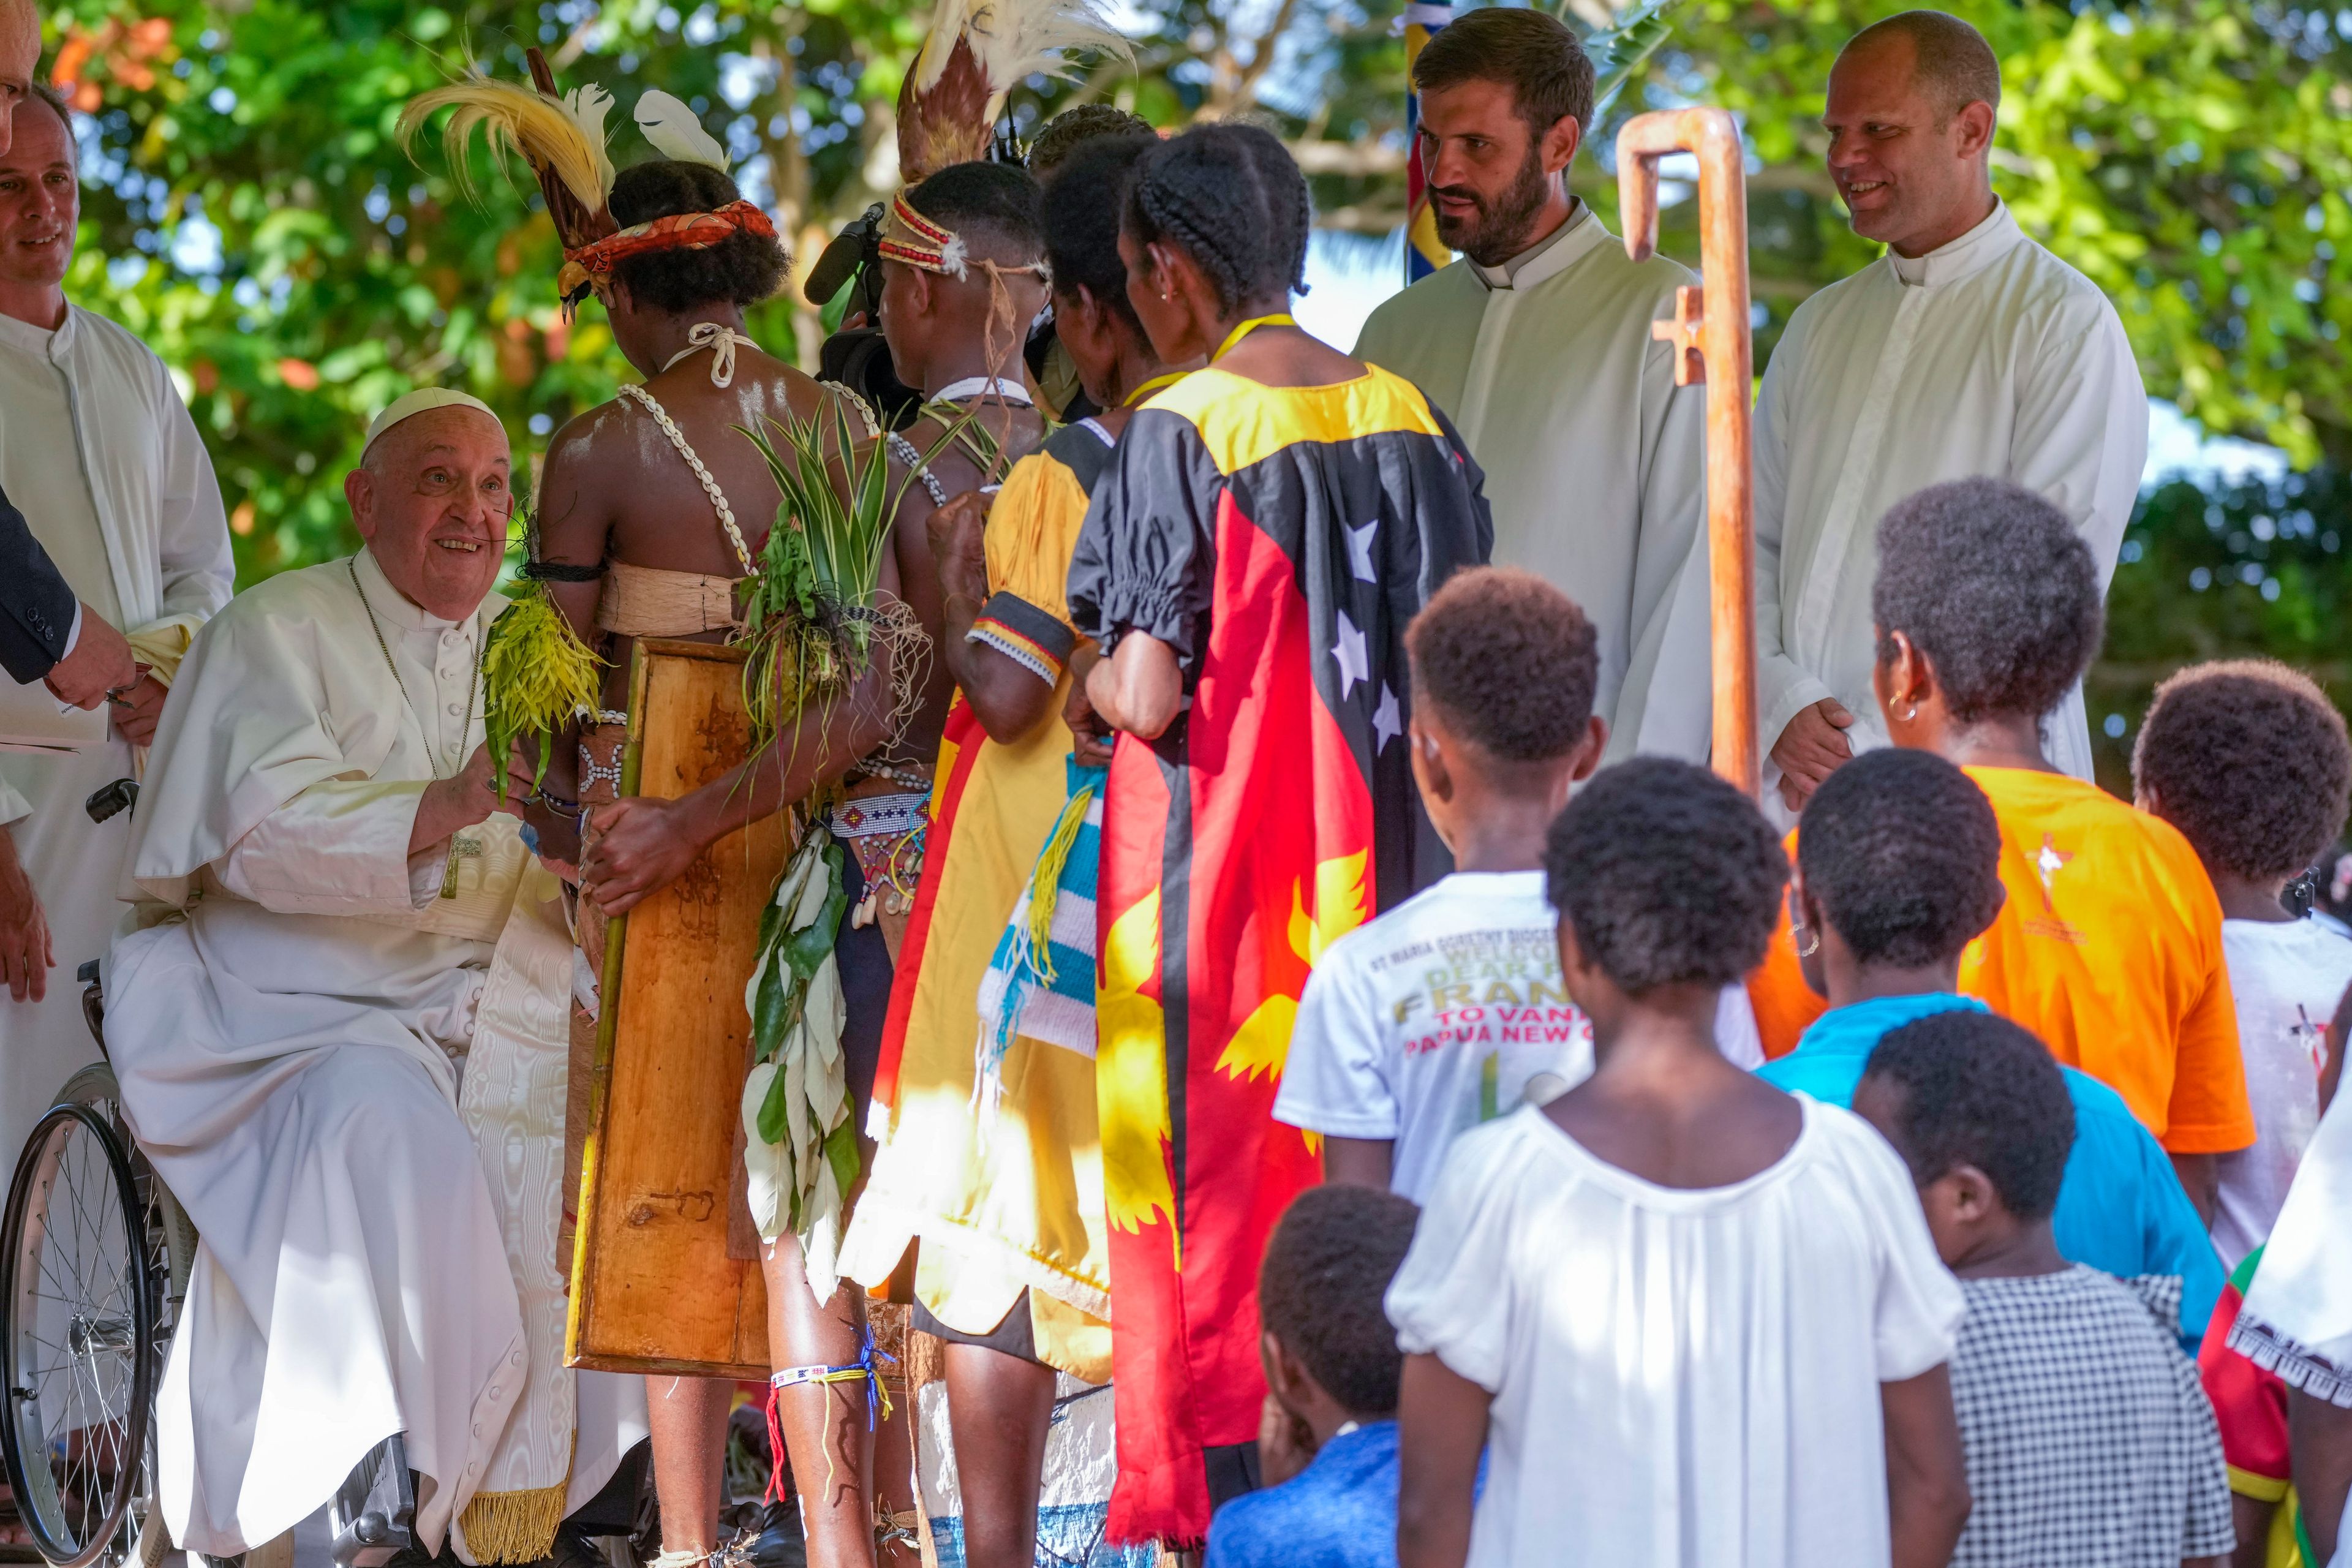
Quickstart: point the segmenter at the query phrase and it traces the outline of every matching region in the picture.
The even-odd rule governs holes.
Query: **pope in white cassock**
[[[2112,573],[2145,465],[2147,407],[2130,346],[2115,309],[2093,283],[2026,237],[1990,185],[1990,153],[2000,87],[1997,57],[1972,26],[1938,12],[1901,13],[1854,36],[1831,72],[1824,122],[1831,134],[1829,165],[1860,235],[1889,244],[1880,261],[1809,298],[1792,315],[1764,374],[1754,436],[1760,737],[1770,750],[1763,777],[1767,802],[1794,812],[1835,766],[1858,751],[1884,745],[1870,683],[1874,654],[1870,605],[1879,518],[1896,502],[1933,483],[1979,476],[2007,479],[2046,497],[2081,531],[2105,578]],[[2079,686],[2045,721],[2047,753],[2063,771],[2089,779],[2093,757]]]
[[[126,330],[67,300],[61,283],[74,251],[79,206],[75,145],[58,103],[45,93],[27,97],[14,113],[14,137],[0,155],[0,483],[86,609],[131,635],[135,656],[151,668],[113,710],[106,742],[68,756],[0,755],[0,943],[21,938],[30,921],[45,925],[54,969],[17,947],[5,966],[24,987],[21,1000],[0,991],[0,1160],[9,1163],[66,1078],[96,1057],[73,973],[83,962],[101,956],[121,918],[131,822],[127,813],[98,825],[83,810],[89,795],[117,779],[135,776],[134,746],[151,738],[172,674],[195,629],[229,600],[234,573],[227,527],[213,468],[189,414],[162,362]]]
[[[163,715],[142,796],[131,872],[163,910],[114,946],[104,973],[108,1042],[131,1128],[195,1224],[201,1246],[159,1397],[162,1508],[180,1546],[226,1555],[268,1542],[320,1507],[368,1449],[399,1431],[419,1480],[416,1533],[428,1551],[448,1538],[467,1562],[527,1562],[546,1553],[559,1520],[594,1495],[646,1427],[642,1381],[563,1368],[566,1260],[556,1257],[574,956],[558,882],[524,850],[514,816],[496,813],[478,674],[511,503],[507,437],[487,407],[463,395],[429,389],[396,402],[377,422],[346,489],[365,547],[357,556],[273,577],[235,600],[197,638]]]
[[[1412,71],[1420,103],[1419,140],[1438,237],[1465,257],[1385,302],[1370,317],[1353,352],[1412,381],[1452,418],[1484,471],[1494,518],[1493,562],[1534,571],[1577,601],[1597,630],[1600,670],[1594,710],[1611,725],[1610,761],[1641,751],[1703,763],[1710,747],[1711,699],[1705,541],[1704,387],[1675,387],[1673,350],[1652,337],[1652,321],[1672,316],[1676,289],[1698,279],[1663,257],[1636,265],[1592,211],[1569,194],[1565,177],[1594,108],[1595,68],[1570,31],[1542,9],[1489,6],[1465,12],[1429,40]]]

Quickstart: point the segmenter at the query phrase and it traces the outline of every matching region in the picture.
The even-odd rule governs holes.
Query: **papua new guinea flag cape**
[[[1069,600],[1077,626],[1109,649],[1132,630],[1168,641],[1184,663],[1192,704],[1155,743],[1120,736],[1110,770],[1100,872],[1097,1081],[1109,1229],[1118,1460],[1111,1538],[1197,1544],[1210,1523],[1209,1464],[1238,1461],[1216,1451],[1255,1441],[1263,1395],[1255,1282],[1266,1235],[1289,1199],[1319,1178],[1319,1153],[1270,1114],[1306,975],[1324,945],[1443,875],[1451,864],[1419,806],[1408,761],[1405,624],[1447,575],[1487,558],[1493,532],[1478,472],[1455,433],[1410,383],[1377,369],[1334,386],[1276,389],[1211,368],[1175,384],[1135,415],[1097,492],[1073,564]]]

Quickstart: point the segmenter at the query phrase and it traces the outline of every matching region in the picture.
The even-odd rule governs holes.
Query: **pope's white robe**
[[[1549,243],[1502,270],[1458,260],[1386,301],[1367,321],[1354,354],[1407,377],[1450,416],[1484,472],[1494,520],[1493,563],[1533,571],[1578,602],[1597,630],[1600,668],[1594,710],[1612,724],[1611,761],[1640,752],[1703,762],[1709,752],[1712,695],[1706,603],[1704,386],[1675,387],[1672,350],[1650,335],[1654,320],[1672,317],[1676,289],[1698,281],[1685,268],[1662,257],[1636,265],[1588,206],[1581,205]]]
[[[128,331],[73,305],[55,332],[0,315],[0,483],[79,598],[117,628],[142,636],[142,646],[172,650],[229,599],[235,573],[221,499],[207,453],[162,362]],[[0,1156],[10,1161],[67,1076],[96,1057],[73,975],[81,963],[101,956],[121,917],[131,817],[93,825],[82,806],[93,791],[135,772],[131,747],[110,734],[106,742],[68,758],[0,754],[0,813],[45,910],[56,960],[45,1002],[15,1002],[0,990]]]
[[[194,1222],[201,1247],[159,1401],[162,1504],[177,1543],[220,1555],[265,1542],[318,1508],[369,1447],[398,1430],[422,1476],[417,1528],[428,1547],[448,1534],[475,1561],[585,1502],[644,1431],[643,1382],[562,1367],[567,1260],[557,1258],[572,955],[558,884],[522,850],[513,818],[499,816],[467,831],[483,853],[458,862],[460,898],[441,898],[448,845],[406,853],[415,811],[432,776],[455,773],[482,737],[475,670],[498,595],[465,623],[442,622],[400,596],[364,552],[356,571],[399,674],[396,684],[344,561],[270,578],[237,599],[196,640],[160,731],[142,805],[132,873],[171,912],[116,942],[104,973],[108,1040],[131,1127]]]
[[[1856,718],[1847,733],[1856,752],[1887,744],[1870,684],[1874,654],[1871,605],[1878,521],[1895,502],[1934,483],[1981,475],[2005,479],[2047,497],[2084,535],[2105,583],[2111,576],[2146,463],[2147,402],[2117,312],[2095,284],[2022,234],[2004,203],[1968,234],[1915,260],[1893,254],[1809,298],[1792,315],[1763,377],[1754,441],[1760,744],[1767,752],[1801,709],[1832,697]],[[2088,726],[2079,685],[2044,722],[2050,760],[2078,778],[2093,775]],[[1777,812],[1779,773],[1765,758],[1765,799]]]

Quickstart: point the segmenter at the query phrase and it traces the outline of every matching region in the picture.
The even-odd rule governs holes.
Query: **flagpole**
[[[1418,95],[1412,86],[1411,71],[1430,37],[1454,18],[1451,0],[1412,0],[1404,13],[1407,76],[1406,124],[1409,149],[1407,173],[1408,216],[1405,248],[1405,282],[1409,285],[1449,263],[1451,251],[1439,238],[1426,193],[1427,177],[1418,134],[1420,112]]]

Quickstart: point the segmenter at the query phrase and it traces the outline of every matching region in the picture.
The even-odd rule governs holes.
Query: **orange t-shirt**
[[[1805,1029],[1829,1007],[1827,1002],[1805,982],[1796,952],[1788,900],[1784,896],[1777,925],[1764,961],[1748,975],[1746,984],[1764,1057],[1774,1060],[1793,1051]],[[1790,830],[1783,846],[1792,868],[1797,857],[1798,829]]]
[[[2255,1140],[2221,939],[2221,910],[2209,878],[2188,841],[2169,825],[2071,776],[2026,770],[1969,767],[1994,808],[2002,840],[2000,871],[2008,897],[1994,922],[1962,955],[1959,988],[2034,1032],[2057,1058],[2112,1087],[2167,1149],[2177,1153],[2222,1152],[2246,1148]]]

